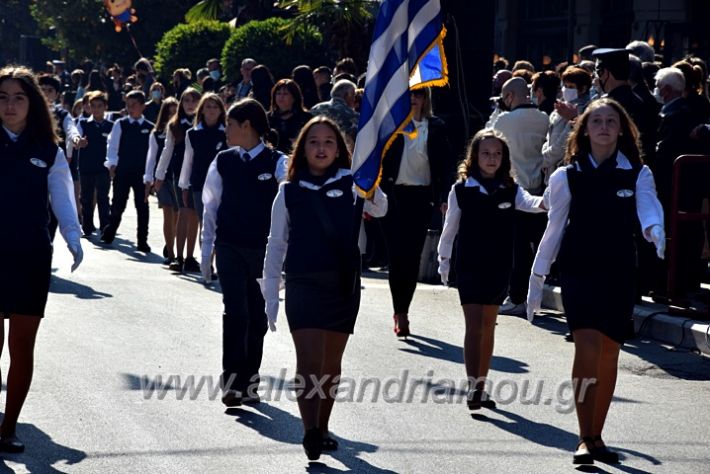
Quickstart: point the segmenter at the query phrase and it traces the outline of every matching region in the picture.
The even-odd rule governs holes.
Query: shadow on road
[[[0,453],[0,473],[15,473],[13,469],[6,464],[5,460],[24,465],[27,472],[34,473],[57,473],[64,472],[52,466],[58,463],[62,465],[74,465],[84,460],[87,456],[85,452],[55,443],[50,436],[39,429],[35,425],[24,423],[18,423],[17,434],[27,447],[25,453],[16,454]]]
[[[67,280],[52,274],[49,293],[62,294],[73,294],[76,298],[83,299],[100,299],[113,297],[113,295],[108,293],[98,291],[87,285],[81,284],[71,280]]]
[[[98,248],[107,251],[114,250],[118,251],[129,257],[129,260],[144,263],[162,264],[163,260],[162,256],[152,252],[147,254],[136,250],[136,244],[132,241],[118,237],[117,236],[111,244],[106,244],[102,242],[97,237],[93,237],[89,240]]]
[[[293,415],[270,404],[262,403],[248,406],[254,409],[231,408],[226,410],[227,414],[235,417],[237,423],[253,429],[266,437],[283,443],[301,445],[303,433],[301,420]],[[358,456],[362,453],[369,453],[376,452],[378,447],[372,444],[348,440],[341,437],[333,436],[339,443],[339,450],[328,453],[324,453],[318,462],[309,462],[305,472],[315,473],[355,472],[379,474],[387,474],[395,472],[379,468],[368,463]],[[349,471],[342,471],[326,465],[328,455],[337,460],[347,467]],[[304,461],[307,459],[303,453]]]
[[[659,342],[638,337],[628,341],[622,346],[622,350],[648,362],[654,365],[643,370],[634,371],[638,375],[657,377],[676,377],[683,380],[700,381],[710,381],[710,359],[688,351],[684,349],[670,350],[663,346]]]
[[[536,422],[525,418],[517,414],[497,408],[490,413],[504,415],[509,421],[493,418],[477,413],[471,415],[475,420],[488,422],[497,427],[512,434],[519,436],[533,443],[558,449],[572,454],[579,440],[578,435],[549,424]],[[612,446],[613,450],[619,451],[622,464],[614,465],[614,470],[636,474],[645,473],[645,471],[623,465],[624,460],[630,455],[647,461],[654,465],[662,465],[659,460],[649,455],[634,450]],[[595,466],[589,466],[592,470],[583,472],[607,472]]]

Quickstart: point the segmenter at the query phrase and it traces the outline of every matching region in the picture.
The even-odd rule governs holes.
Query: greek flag
[[[447,84],[447,68],[443,48],[444,28],[439,0],[383,0],[377,17],[369,57],[364,94],[361,104],[358,132],[354,150],[352,167],[355,184],[363,195],[370,195],[381,179],[381,162],[386,151],[399,133],[406,133],[411,120],[410,89]]]

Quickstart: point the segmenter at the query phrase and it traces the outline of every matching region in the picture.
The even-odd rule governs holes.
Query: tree
[[[216,21],[201,21],[188,24],[179,24],[164,35],[156,46],[155,67],[162,77],[169,77],[176,68],[188,68],[194,72],[198,69],[205,66],[205,62],[211,58],[219,56],[232,30],[228,24]]]
[[[324,38],[325,43],[330,45],[336,49],[339,57],[351,57],[361,66],[365,65],[369,54],[370,40],[375,13],[379,2],[372,0],[278,0],[278,7],[295,15],[292,22],[286,30],[287,41],[291,39],[298,29],[309,25],[319,28]]]
[[[30,0],[3,0],[0,10],[0,65],[3,62],[17,62],[20,57],[20,47],[21,35],[36,35],[37,25],[34,19],[30,14]]]
[[[197,21],[208,20],[217,20],[228,21],[232,19],[236,19],[235,26],[241,26],[253,20],[261,20],[270,17],[272,0],[202,0],[192,7],[185,15],[185,19],[188,23]]]
[[[122,64],[132,64],[139,56],[132,44],[131,33],[142,55],[149,57],[154,54],[154,46],[166,31],[180,22],[186,12],[195,0],[155,0],[133,3],[139,21],[118,34],[114,31],[112,22],[102,3],[97,0],[33,0],[30,9],[41,30],[47,31],[51,29],[56,33],[53,37],[46,35],[45,44],[55,51],[63,51],[66,59],[79,61],[85,57],[106,62],[118,62]]]

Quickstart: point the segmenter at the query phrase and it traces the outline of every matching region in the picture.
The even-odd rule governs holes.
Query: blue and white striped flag
[[[369,57],[364,94],[361,104],[358,132],[354,149],[352,167],[355,184],[363,194],[370,195],[380,180],[382,158],[398,133],[402,133],[411,121],[410,89],[448,84],[447,69],[443,47],[444,30],[439,0],[382,0],[376,22]]]

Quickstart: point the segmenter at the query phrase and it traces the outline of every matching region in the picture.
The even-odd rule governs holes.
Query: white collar
[[[145,120],[143,115],[140,115],[142,116],[138,119],[133,119],[132,117],[128,116],[127,117],[130,124],[136,123],[136,122],[140,124],[141,125],[143,124]]]
[[[19,134],[17,134],[11,131],[3,125],[2,128],[4,129],[11,141],[15,142],[18,140],[19,136]]]
[[[201,120],[194,128],[196,130],[201,130],[205,128],[207,128]],[[224,125],[222,124],[219,125],[219,130],[224,131],[225,129]]]
[[[95,120],[93,114],[86,119],[87,123],[91,122],[95,122],[99,124],[100,124],[106,121],[106,116],[104,116],[104,120],[100,122],[99,122]]]
[[[617,151],[616,159],[617,163],[616,169],[620,169],[628,170],[633,169],[628,159],[621,151]],[[591,164],[595,169],[600,166],[594,159],[591,153],[587,156]],[[577,162],[577,169],[581,171],[581,169]],[[611,157],[607,159],[614,159]]]
[[[186,118],[184,116],[180,121],[181,124],[190,125],[192,125],[193,122]]]
[[[316,191],[329,184],[335,182],[346,176],[352,175],[350,169],[338,169],[335,175],[327,180],[321,185],[317,185],[307,181],[303,180],[298,181],[299,186],[305,188]]]
[[[464,183],[464,187],[479,187],[479,191],[484,194],[488,195],[488,191],[486,189],[478,180],[471,176],[468,176]],[[499,186],[503,188],[503,185]]]
[[[260,141],[258,145],[253,148],[249,150],[246,150],[241,147],[236,147],[238,150],[240,157],[247,153],[249,154],[251,160],[255,158],[257,156],[265,149],[265,145],[263,141]]]

